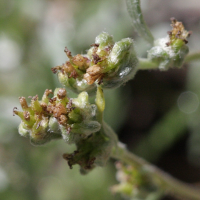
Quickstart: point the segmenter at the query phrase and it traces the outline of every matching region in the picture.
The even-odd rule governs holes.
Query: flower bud
[[[171,25],[173,29],[171,29],[173,30],[168,32],[168,36],[165,38],[161,38],[156,41],[155,40],[154,47],[148,51],[148,58],[159,65],[159,69],[162,70],[167,70],[170,68],[174,67],[179,68],[182,66],[185,56],[188,54],[189,50],[186,44],[188,43],[187,38],[188,37],[189,37],[191,33],[186,31],[184,28],[183,24],[173,18],[171,19],[172,23]]]
[[[99,122],[95,121],[85,121],[81,123],[74,123],[71,127],[71,132],[74,133],[83,134],[84,136],[85,137],[86,137],[100,130],[101,124],[100,126]]]
[[[114,45],[113,37],[107,33],[106,32],[102,32],[102,33],[98,35],[95,39],[95,44],[99,44],[99,50],[103,50],[105,47],[109,47],[113,45]]]
[[[66,127],[67,126],[60,125],[60,129],[62,136],[62,137],[67,144],[73,144],[77,142],[81,139],[81,136],[79,134],[75,134],[71,132],[71,128],[70,126]]]
[[[114,43],[112,36],[105,32],[103,32],[95,38],[95,42],[88,51],[86,55],[80,55],[72,56],[71,52],[65,47],[65,52],[69,60],[63,65],[52,68],[53,73],[58,73],[59,82],[65,86],[76,92],[86,91],[91,93],[95,91],[96,84],[102,84],[102,88],[112,88],[117,87],[132,78],[135,74],[137,70],[137,66],[138,60],[135,51],[134,52],[133,40],[129,38],[123,39],[121,41]]]
[[[26,130],[26,126],[24,129],[24,124],[22,123],[20,123],[18,130],[20,135],[24,137],[28,137],[30,133],[30,132],[27,128]]]
[[[137,57],[134,49],[133,40],[130,38],[125,38],[118,42],[116,42],[108,58],[108,65],[107,70],[111,70],[107,77],[106,75],[105,77],[102,86],[104,88],[115,88],[120,86],[129,80],[132,79],[137,71],[138,58]]]

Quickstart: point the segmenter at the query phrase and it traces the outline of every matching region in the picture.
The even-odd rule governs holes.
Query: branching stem
[[[182,183],[184,182],[179,181],[151,164],[139,157],[130,152],[125,148],[123,144],[119,143],[118,144],[116,148],[113,152],[112,157],[121,161],[127,164],[133,165],[134,167],[141,168],[145,169],[146,171],[153,180],[159,185],[162,190],[174,196],[180,197],[181,199],[196,200],[200,200],[200,190],[195,188],[192,186],[188,184]]]
[[[159,65],[157,63],[153,62],[150,60],[146,58],[141,58],[140,57],[139,62],[138,70],[145,70],[158,69]]]
[[[186,62],[186,63],[191,61],[200,60],[200,51],[196,52],[194,52],[187,55],[184,61]]]
[[[151,70],[158,69],[159,65],[156,63],[146,58],[141,58],[140,57],[139,62],[138,70]],[[200,53],[199,51],[197,52],[191,53],[186,56],[184,62],[185,63],[187,63],[193,61],[200,60]]]

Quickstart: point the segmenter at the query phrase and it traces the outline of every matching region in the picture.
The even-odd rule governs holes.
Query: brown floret
[[[170,42],[166,43],[167,46],[171,45],[176,39],[180,39],[186,44],[188,43],[187,38],[191,35],[191,31],[187,32],[189,31],[186,31],[182,23],[182,22],[177,21],[175,18],[171,18],[171,23],[172,21],[171,27],[172,25],[172,29],[173,30],[169,31],[168,32],[170,38]]]
[[[79,69],[84,71],[88,68],[90,64],[90,60],[86,57],[81,55],[82,54],[78,54],[72,58],[72,60],[73,64],[77,65]]]
[[[86,72],[86,74],[84,74],[84,78],[90,86],[92,84],[98,79],[100,82],[99,78],[100,80],[103,74],[101,71],[101,67],[98,65],[94,65],[90,67],[89,67]]]
[[[57,93],[58,98],[61,99],[65,98],[67,93],[65,89],[64,88],[60,88]]]

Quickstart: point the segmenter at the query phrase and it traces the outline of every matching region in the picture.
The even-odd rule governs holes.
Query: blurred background
[[[27,139],[19,136],[17,129],[20,119],[12,116],[12,111],[15,106],[20,108],[18,97],[23,96],[27,97],[38,94],[40,99],[45,89],[54,89],[61,86],[50,69],[65,62],[67,57],[63,51],[66,45],[72,52],[72,54],[85,53],[100,32],[105,31],[113,35],[115,41],[128,37],[135,38],[135,46],[138,56],[145,57],[149,46],[134,31],[123,0],[28,0],[0,0],[0,131],[0,199],[28,200],[84,200],[88,199],[103,200],[122,200],[120,196],[111,194],[109,188],[116,183],[115,176],[114,160],[110,161],[105,168],[96,169],[86,176],[80,175],[78,166],[70,170],[66,162],[62,157],[63,153],[73,151],[74,146],[68,146],[62,141],[54,141],[42,147],[33,147]],[[136,74],[135,78],[119,89],[106,91],[106,104],[105,119],[118,134],[121,141],[126,144],[130,150],[148,160],[179,179],[189,183],[199,184],[200,180],[200,108],[199,104],[200,94],[200,62],[191,62],[179,70],[173,69],[166,72],[151,71],[140,71]],[[169,18],[174,17],[183,22],[187,30],[194,32],[189,40],[190,52],[200,51],[200,0],[170,0],[166,1],[152,0],[142,0],[142,7],[147,24],[150,26],[155,38],[165,37],[167,31],[171,30]],[[69,92],[72,97],[76,97],[73,93]],[[174,199],[169,196],[163,199]]]

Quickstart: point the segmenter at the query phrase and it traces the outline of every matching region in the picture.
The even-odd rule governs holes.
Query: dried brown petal
[[[47,97],[49,94],[53,94],[52,90],[46,89],[44,93]]]
[[[70,52],[66,46],[64,50],[64,51],[69,59],[72,59],[71,50]]]
[[[31,120],[30,119],[30,113],[26,111],[24,113],[24,119],[27,121]]]
[[[66,115],[60,115],[59,119],[59,123],[65,126],[66,124],[67,126],[67,119]]]
[[[53,109],[53,114],[55,118],[57,118],[61,116],[63,114],[67,114],[67,110],[65,106],[61,104],[57,104]]]
[[[60,88],[57,93],[58,98],[61,99],[65,98],[67,93],[65,89],[64,88]]]
[[[97,75],[101,73],[101,67],[98,65],[94,65],[90,67],[89,67],[86,72],[92,76]]]
[[[80,70],[85,70],[89,67],[90,63],[90,60],[86,57],[82,56],[81,54],[77,54],[77,55],[73,57],[72,62],[79,67]]]
[[[16,113],[17,115],[18,111],[16,110],[17,108],[18,107],[14,107],[13,110],[13,115],[14,117]]]
[[[25,97],[19,97],[19,101],[21,105],[22,109],[27,109],[28,107],[27,101],[26,101]]]
[[[32,97],[33,102],[34,101],[37,101],[38,99],[38,95],[36,95]]]
[[[43,111],[47,111],[47,104],[43,102],[41,102],[40,105],[42,107]]]
[[[91,44],[90,46],[97,47],[99,47],[99,44],[93,43],[95,44]]]
[[[92,53],[94,64],[96,64],[101,61],[103,60],[99,57],[99,55],[95,53],[93,55]]]

